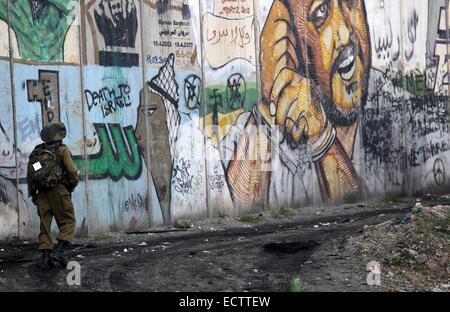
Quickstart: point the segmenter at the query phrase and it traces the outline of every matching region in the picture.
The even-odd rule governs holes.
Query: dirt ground
[[[60,269],[40,270],[35,263],[38,256],[36,242],[0,242],[0,291],[211,291],[283,291],[378,291],[447,291],[450,283],[449,240],[450,224],[448,208],[450,196],[431,197],[427,196],[418,205],[416,198],[398,198],[349,205],[282,210],[234,218],[225,216],[198,222],[179,222],[179,228],[160,227],[137,233],[110,233],[86,239],[77,238],[66,255],[81,266],[81,286],[68,286],[67,279],[70,270]],[[368,264],[376,260],[377,265],[368,271]]]

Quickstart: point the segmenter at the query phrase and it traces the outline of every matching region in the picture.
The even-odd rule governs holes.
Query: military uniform
[[[53,243],[51,237],[51,224],[54,216],[60,232],[57,238],[58,241],[69,242],[72,240],[74,234],[76,222],[73,203],[72,204],[71,192],[78,183],[77,170],[72,160],[70,151],[65,145],[61,145],[57,151],[58,156],[62,159],[63,167],[67,175],[63,179],[62,183],[57,185],[54,189],[49,190],[39,191],[38,196],[38,212],[41,220],[39,239],[39,249],[53,250]]]
[[[63,174],[61,181],[54,188],[46,190],[38,190],[32,185],[28,184],[29,194],[38,207],[38,212],[40,219],[39,250],[52,251],[54,247],[51,234],[51,226],[53,217],[55,217],[59,232],[57,239],[59,243],[67,244],[71,241],[74,235],[76,224],[75,215],[71,195],[78,183],[78,172],[73,162],[71,153],[68,147],[62,144],[62,140],[65,136],[65,128],[63,124],[53,124],[45,128],[41,133],[41,138],[48,144],[56,144],[60,145],[56,149],[56,156],[62,170]]]

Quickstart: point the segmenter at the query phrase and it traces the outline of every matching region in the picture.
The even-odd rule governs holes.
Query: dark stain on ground
[[[270,253],[283,254],[294,254],[300,252],[306,252],[311,251],[320,244],[314,241],[308,241],[306,242],[298,242],[276,243],[270,243],[263,246],[264,250]]]

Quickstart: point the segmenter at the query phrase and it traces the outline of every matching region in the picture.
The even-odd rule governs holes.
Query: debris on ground
[[[442,196],[420,201],[415,198],[399,198],[390,200],[396,205],[374,201],[361,206],[355,205],[291,208],[274,212],[270,210],[250,215],[244,223],[235,215],[196,221],[189,229],[181,229],[166,225],[160,225],[150,228],[133,228],[133,232],[112,232],[93,237],[77,237],[71,249],[66,252],[69,258],[83,262],[83,290],[88,290],[164,291],[231,291],[235,290],[250,291],[393,291],[450,292],[450,263],[448,238],[450,233],[449,209],[450,197]],[[19,241],[0,244],[0,290],[18,289],[65,290],[66,276],[57,275],[48,283],[42,285],[41,276],[31,269],[38,255],[36,242],[26,243]],[[372,273],[374,285],[369,284],[368,277]],[[369,271],[366,266],[372,262],[377,262]],[[380,285],[376,277],[379,271],[381,275]],[[319,244],[308,243],[309,239]],[[148,276],[156,277],[149,280]]]
[[[368,263],[375,260],[381,264],[383,286],[387,290],[391,289],[408,291],[415,290],[431,292],[444,291],[450,291],[441,285],[449,285],[450,277],[450,246],[449,242],[450,228],[450,206],[440,205],[426,207],[418,201],[413,208],[413,213],[408,213],[403,217],[401,222],[388,221],[376,226],[364,226],[361,235],[350,237],[346,243],[345,248],[352,256],[361,258],[362,262]]]
[[[190,220],[189,220],[179,219],[181,220],[177,220],[174,224],[174,227],[180,229],[187,229],[191,228],[192,224]]]
[[[406,224],[412,221],[414,217],[412,214],[413,213],[407,213],[403,218],[401,222],[401,224]]]

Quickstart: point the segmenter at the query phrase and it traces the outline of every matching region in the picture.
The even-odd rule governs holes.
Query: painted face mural
[[[123,19],[123,14],[122,1],[120,0],[109,0],[109,6],[113,17],[114,17],[116,21]]]
[[[360,107],[366,96],[370,62],[368,29],[363,1],[314,0],[302,1],[287,0],[283,1],[276,0],[272,4],[261,35],[261,68],[263,103],[258,105],[258,111],[267,125],[277,126],[281,135],[281,143],[273,142],[280,154],[284,164],[291,172],[286,174],[281,173],[284,169],[270,172],[271,183],[281,176],[296,175],[300,165],[298,151],[308,145],[309,150],[308,154],[314,165],[322,194],[325,198],[337,200],[359,192],[361,188],[359,179],[351,161]],[[249,185],[241,182],[238,172],[244,170],[242,162],[231,162],[228,173],[230,180],[238,185]],[[251,137],[243,138],[242,142],[255,140]],[[235,189],[232,194],[243,193],[243,190]],[[248,155],[236,155],[242,159]],[[264,181],[264,174],[258,177]],[[247,199],[254,202],[256,197]]]
[[[289,4],[292,11],[293,23],[299,34],[306,34],[306,40],[298,40],[300,47],[301,58],[308,58],[309,76],[319,85],[321,90],[334,105],[329,105],[328,101],[324,103],[324,108],[329,119],[336,125],[347,125],[354,120],[355,115],[351,115],[349,111],[359,106],[366,91],[367,81],[367,75],[369,71],[369,41],[363,0],[340,1],[336,0],[328,1],[324,0],[298,1],[289,0]]]
[[[98,29],[104,40],[104,44],[108,47],[135,48],[138,25],[138,14],[136,4],[134,0],[101,0],[91,3],[94,7],[94,18]],[[121,62],[120,65],[133,66],[137,66],[138,55],[135,53],[133,56],[123,57],[129,61]],[[100,52],[107,55],[106,58],[100,61],[100,65],[104,65],[108,66],[118,63],[106,52]]]
[[[296,125],[309,131],[308,135],[317,136],[327,120],[335,126],[350,126],[356,121],[358,108],[366,95],[370,59],[369,39],[364,4],[362,0],[350,1],[326,0],[290,1],[275,1],[270,13],[261,39],[262,45],[261,61],[263,77],[263,95],[267,102],[279,102],[278,118],[282,127],[286,126],[294,141],[302,137],[298,131],[292,133],[292,127]],[[317,98],[319,108],[313,110],[313,120],[299,114],[302,107],[298,100],[294,105],[284,104],[296,98],[295,79],[299,79],[299,87],[314,90],[306,90],[305,102]]]

